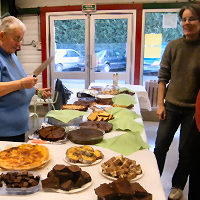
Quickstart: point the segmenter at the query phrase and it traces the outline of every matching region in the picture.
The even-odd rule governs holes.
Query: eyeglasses
[[[187,21],[191,23],[192,22],[197,21],[195,20],[199,20],[199,19],[195,17],[191,17],[189,18],[183,18],[179,20],[183,23],[185,23]]]
[[[16,42],[21,42],[23,40],[23,36],[22,38],[18,37],[12,37],[12,39]]]

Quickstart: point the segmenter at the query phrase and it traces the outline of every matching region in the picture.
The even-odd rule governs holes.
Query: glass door
[[[90,50],[92,61],[90,67],[90,82],[103,82],[112,83],[113,77],[113,73],[119,73],[119,83],[130,83],[130,67],[131,63],[130,56],[131,43],[132,25],[132,14],[108,15],[92,15],[90,19],[91,21],[91,27],[95,27],[90,30]]]
[[[85,30],[88,29],[86,21],[86,15],[69,15],[61,16],[50,16],[50,55],[55,55],[54,63],[51,67],[50,71],[51,83],[50,83],[53,89],[57,78],[61,79],[64,85],[68,88],[80,89],[84,89],[86,85],[86,82],[89,78],[86,68],[78,66],[78,62],[85,54],[86,45],[85,44]]]
[[[51,83],[52,89],[57,78],[61,79],[62,81],[68,89],[87,89],[91,82],[97,82],[112,83],[113,77],[113,73],[119,73],[119,83],[130,83],[134,73],[134,55],[133,45],[134,43],[134,33],[133,29],[134,25],[133,20],[133,13],[125,14],[121,13],[115,14],[96,14],[98,13],[90,14],[82,14],[76,15],[63,14],[55,16],[50,16],[50,43],[49,47],[50,51],[50,55],[55,55],[55,61],[50,70]]]

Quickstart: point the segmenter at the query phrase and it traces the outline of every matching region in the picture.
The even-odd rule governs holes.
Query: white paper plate
[[[102,158],[103,159],[99,159],[94,162],[90,164],[78,163],[69,162],[66,158],[66,156],[63,157],[63,158],[65,162],[71,165],[74,165],[82,167],[86,166],[90,166],[95,165],[99,163],[104,159]]]
[[[51,191],[59,193],[70,194],[77,193],[82,191],[90,187],[91,186],[93,181],[91,179],[91,181],[84,185],[80,188],[69,190],[71,191],[66,191],[59,189],[55,189],[51,188],[47,189],[43,189],[44,191],[51,192]]]
[[[107,178],[112,180],[116,180],[118,179],[113,177],[102,173],[102,169],[100,166],[100,171],[101,175],[102,175]],[[139,179],[144,175],[144,171],[142,169],[142,174],[136,176],[135,178],[130,180],[130,182],[133,182]]]

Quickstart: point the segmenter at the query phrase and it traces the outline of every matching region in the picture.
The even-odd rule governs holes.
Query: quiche
[[[40,167],[42,167],[50,158],[49,154],[49,150],[46,146],[42,145],[22,144],[21,145],[14,147],[8,148],[2,151],[0,151],[0,167],[4,169],[11,170],[27,170],[34,169]]]

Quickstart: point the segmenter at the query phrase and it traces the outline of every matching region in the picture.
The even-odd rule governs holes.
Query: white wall
[[[35,15],[25,15],[18,17],[25,25],[26,25],[27,29],[25,33],[21,48],[21,50],[17,52],[17,55],[23,67],[23,68],[28,76],[33,76],[33,71],[40,65],[42,60],[41,55],[41,51],[39,50],[37,50],[37,46],[35,47],[31,44],[33,40],[37,43],[40,42],[40,38],[39,37],[40,33],[38,22],[39,24],[39,16]],[[41,88],[42,88],[42,75],[39,75],[38,78],[38,82],[37,86]],[[37,96],[35,95],[32,100],[31,104],[32,106],[35,100],[36,100]]]
[[[164,3],[183,2],[188,2],[188,0],[133,0],[108,0],[74,0],[76,1],[68,0],[36,0],[32,1],[28,0],[15,0],[15,3],[17,7],[24,8],[38,7],[42,7],[49,6],[47,7],[54,6],[60,6],[75,5],[79,5],[93,3],[100,4],[104,4],[125,3],[156,3]]]

